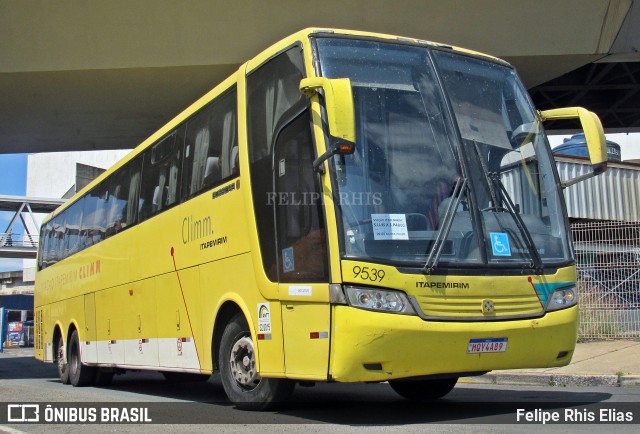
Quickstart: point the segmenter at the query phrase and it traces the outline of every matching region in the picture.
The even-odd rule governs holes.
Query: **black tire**
[[[219,369],[223,386],[227,397],[241,410],[263,410],[272,409],[289,398],[295,386],[295,382],[284,379],[261,378],[255,369],[255,355],[253,349],[253,344],[248,326],[243,314],[236,314],[226,326],[222,335],[217,364]],[[244,364],[240,361],[249,361]],[[232,364],[232,357],[235,361]]]
[[[60,335],[58,341],[56,348],[56,362],[58,369],[58,374],[62,384],[69,384],[69,373],[68,364],[65,357],[66,351],[66,347],[63,339]]]
[[[96,371],[94,381],[94,385],[98,387],[105,387],[110,385],[112,381],[115,374],[116,373],[111,370],[103,368],[97,368]]]
[[[81,387],[93,384],[96,377],[96,368],[82,364],[79,340],[78,334],[75,329],[70,339],[67,351],[69,378],[70,383],[75,387]]]
[[[438,399],[446,395],[453,389],[459,379],[455,376],[454,378],[426,380],[390,380],[389,383],[395,392],[407,399],[417,401],[428,401]]]
[[[210,375],[206,374],[194,374],[188,373],[167,371],[163,371],[162,373],[167,381],[171,383],[192,382],[204,382],[209,381]]]

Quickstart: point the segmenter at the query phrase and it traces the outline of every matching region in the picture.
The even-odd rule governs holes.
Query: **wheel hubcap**
[[[261,376],[257,373],[253,343],[250,337],[244,337],[235,342],[231,350],[230,359],[230,370],[233,377],[238,384],[245,388],[251,389],[257,386],[260,381]]]

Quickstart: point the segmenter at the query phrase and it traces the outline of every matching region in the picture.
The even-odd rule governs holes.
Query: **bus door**
[[[313,169],[314,152],[310,129],[310,114],[307,108],[295,114],[290,122],[281,130],[276,139],[274,150],[274,196],[279,293],[282,313],[286,374],[298,377],[321,380],[326,379],[328,371],[330,323],[328,256],[324,216],[318,176]]]

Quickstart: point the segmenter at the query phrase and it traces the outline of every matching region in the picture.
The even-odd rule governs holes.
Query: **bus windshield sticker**
[[[291,296],[312,296],[312,287],[310,286],[293,286],[293,285],[288,287],[288,294]]]
[[[512,256],[508,236],[506,233],[491,232],[490,234],[493,256]]]
[[[371,217],[373,229],[374,237],[375,240],[408,240],[409,238],[405,214],[372,214]]]
[[[270,305],[270,303],[258,303],[258,333],[271,333]]]
[[[294,271],[295,269],[294,258],[294,252],[293,247],[289,247],[282,250],[283,266],[283,270],[285,273]]]

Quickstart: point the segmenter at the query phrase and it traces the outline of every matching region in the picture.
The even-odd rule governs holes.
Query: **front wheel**
[[[257,371],[254,347],[247,323],[243,315],[237,313],[227,325],[222,335],[220,349],[218,356],[218,365],[224,390],[229,399],[240,409],[247,410],[264,410],[272,408],[289,397],[293,390],[295,385],[293,381],[282,379],[262,378]]]
[[[395,392],[407,399],[418,401],[425,401],[434,400],[442,397],[449,393],[454,387],[458,381],[458,377],[453,378],[424,380],[390,380],[389,383]]]

